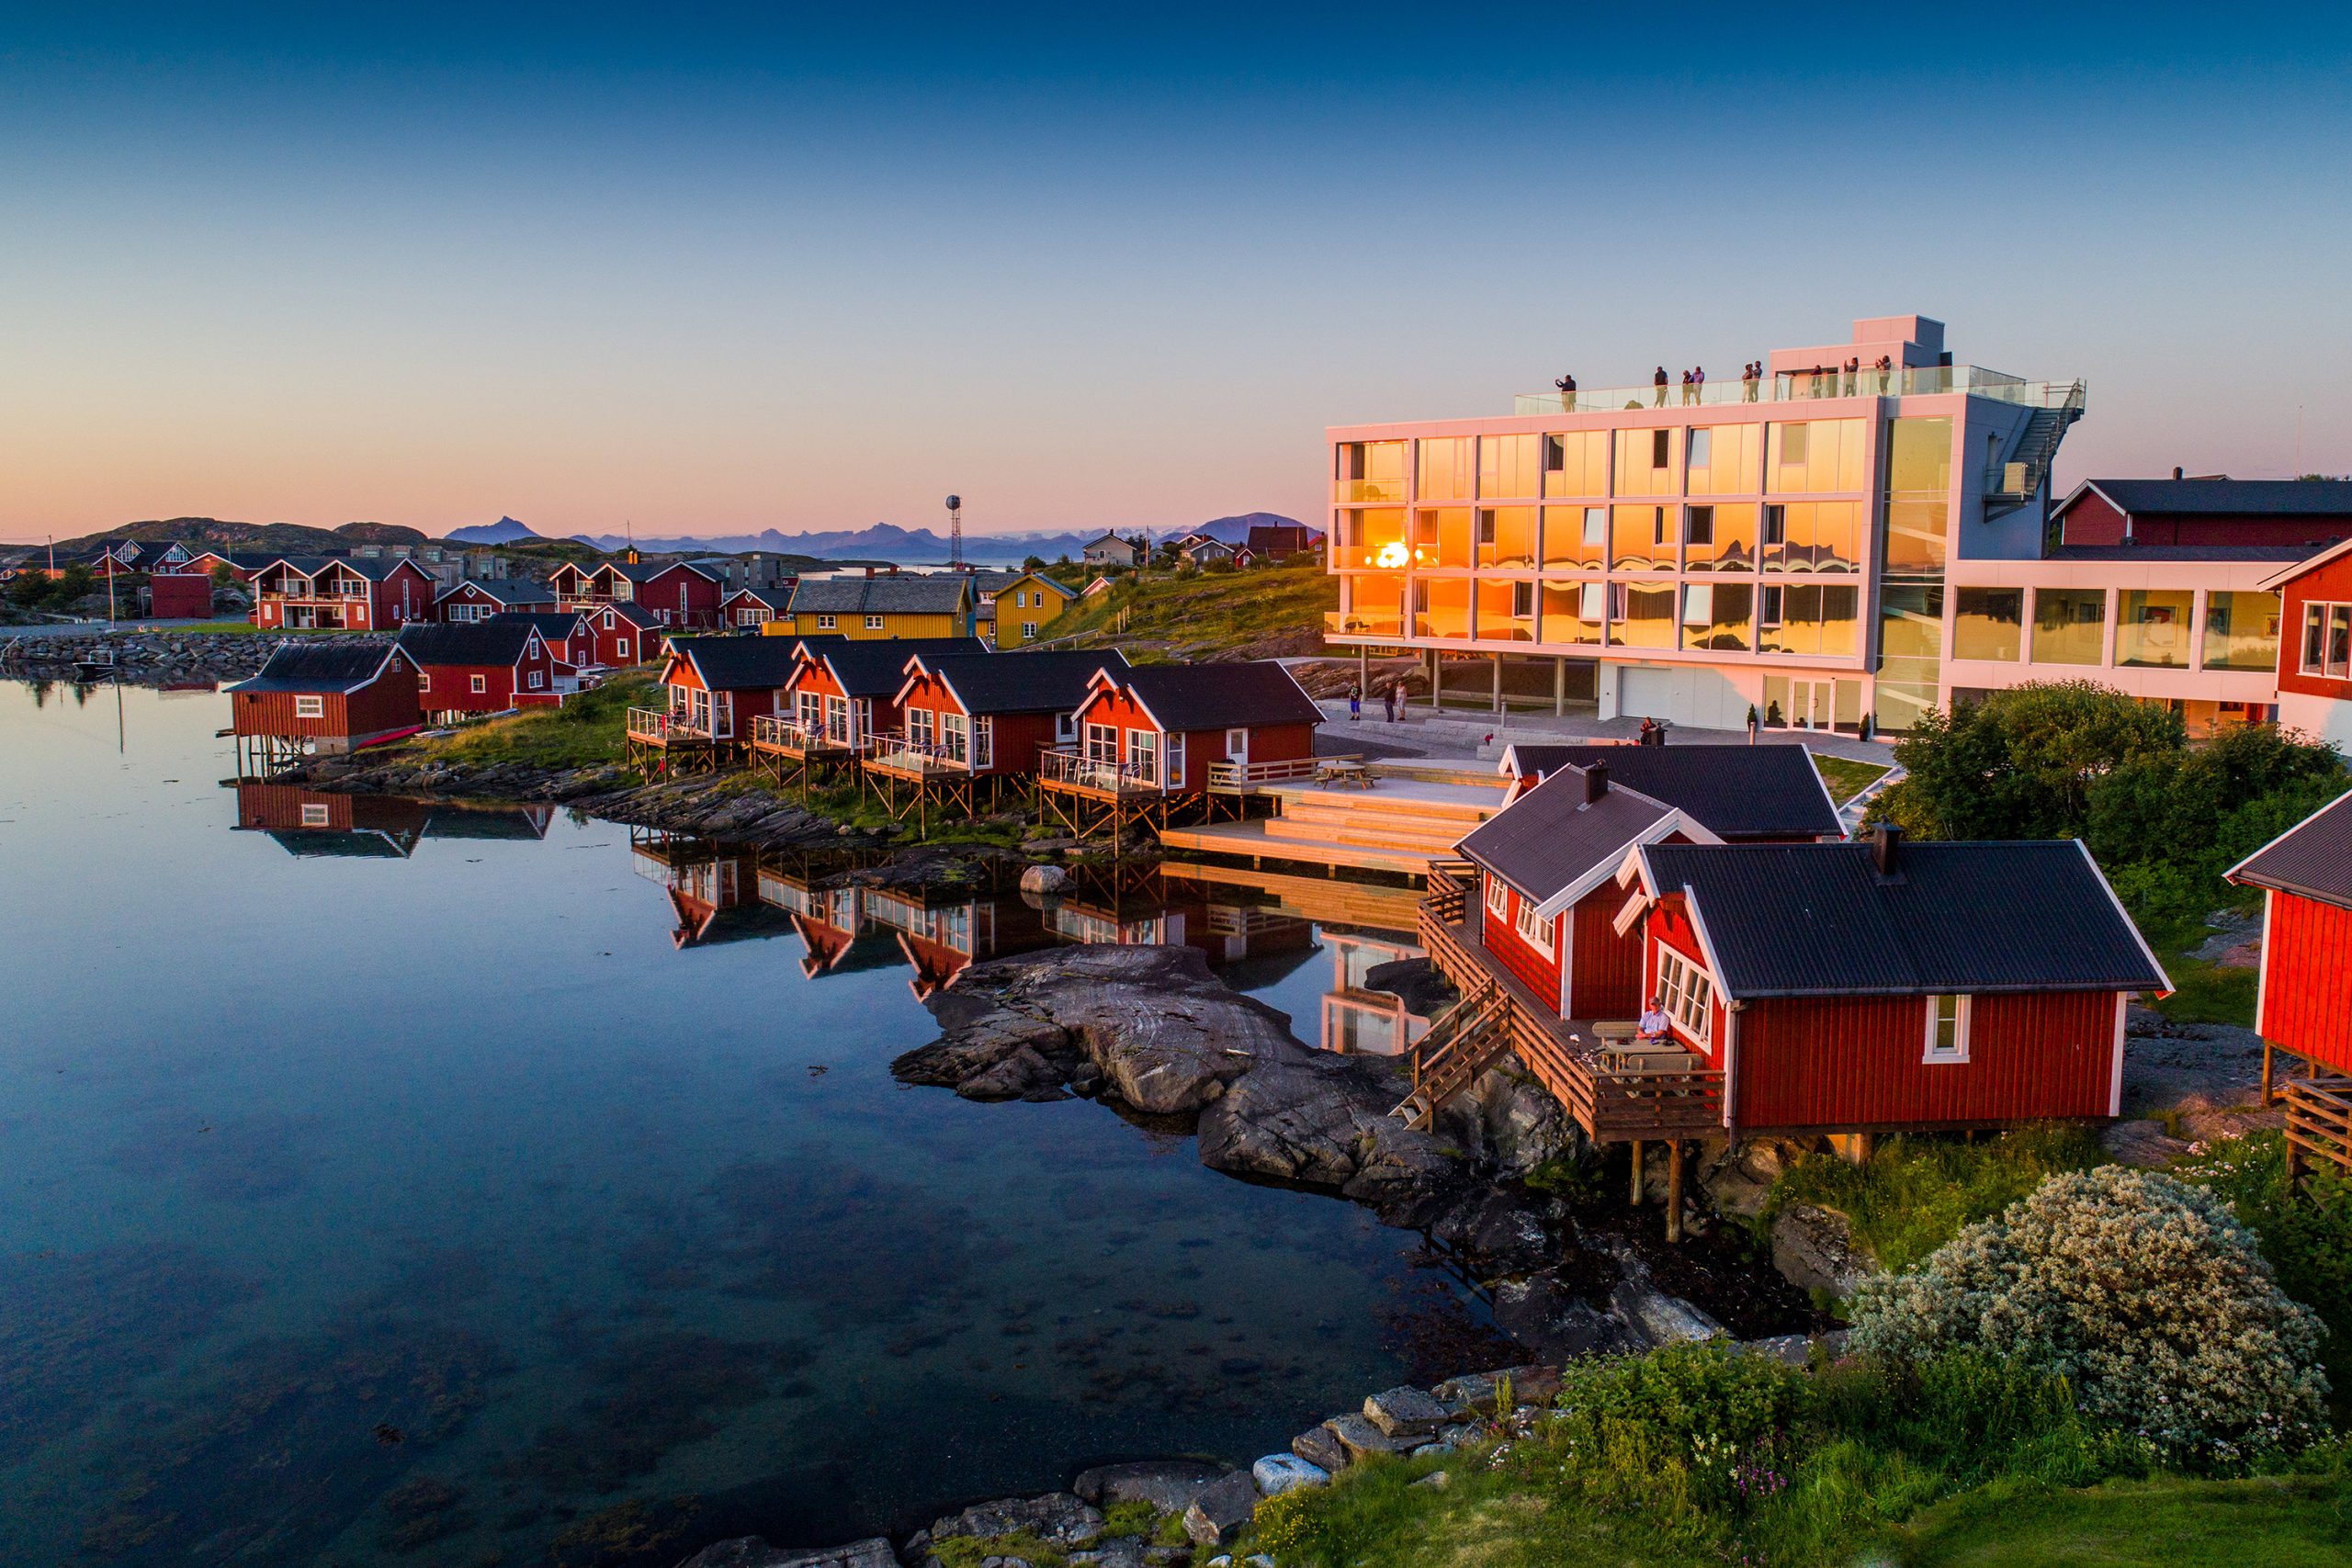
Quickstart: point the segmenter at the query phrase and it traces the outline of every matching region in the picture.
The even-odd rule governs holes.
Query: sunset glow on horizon
[[[940,497],[960,491],[970,531],[1173,526],[1253,509],[1327,520],[1326,425],[1500,412],[1566,369],[1596,389],[1698,363],[1719,378],[1779,345],[1841,341],[1855,316],[1918,310],[1947,322],[1958,358],[2032,378],[2086,378],[2091,401],[2057,475],[2352,470],[2345,279],[2347,26],[2339,11],[2224,26],[2203,13],[2003,8],[1968,16],[1584,16],[1550,8],[1465,17],[1381,8],[1113,18],[1087,11],[643,15],[620,9],[242,13],[228,21],[159,7],[17,22],[0,44],[0,283],[13,309],[0,385],[0,541],[63,538],[156,516],[402,524],[432,534],[510,514],[542,533],[722,534],[944,525]]]

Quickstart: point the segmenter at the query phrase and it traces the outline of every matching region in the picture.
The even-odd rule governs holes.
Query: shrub
[[[1901,1363],[1918,1363],[1947,1350],[1981,1348],[2070,1382],[2086,1414],[2138,1429],[2176,1461],[2232,1464],[2257,1452],[2306,1441],[2322,1410],[2327,1384],[2314,1359],[2323,1330],[2316,1315],[2280,1292],[2251,1234],[2213,1194],[2158,1175],[2115,1167],[2053,1177],[1996,1219],[1969,1226],[1911,1273],[1871,1281],[1856,1296],[1856,1346]]]
[[[1598,1500],[1614,1506],[1648,1506],[1671,1516],[1759,1499],[1784,1485],[1783,1437],[1808,1410],[1814,1390],[1804,1374],[1767,1357],[1734,1353],[1711,1340],[1672,1347],[1642,1356],[1609,1359],[1571,1367],[1565,1374],[1550,1439],[1570,1463],[1565,1473]]]
[[[2315,1310],[2327,1331],[2326,1359],[2339,1402],[2352,1389],[2352,1182],[2323,1167],[2308,1172],[2300,1192],[2287,1183],[2284,1134],[2272,1130],[2247,1137],[2197,1144],[2174,1174],[2213,1191],[2254,1234],[2283,1292]]]

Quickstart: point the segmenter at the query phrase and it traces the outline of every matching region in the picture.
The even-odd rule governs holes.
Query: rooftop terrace
[[[1883,371],[1866,367],[1850,373],[1826,367],[1817,376],[1809,371],[1783,371],[1746,383],[1736,373],[1695,386],[1670,384],[1517,394],[1513,413],[1524,416],[1558,412],[1598,413],[1639,409],[1803,401],[1841,397],[1919,395],[1961,392],[2033,408],[2056,408],[2080,402],[2086,390],[2083,382],[2031,381],[1973,365],[1895,367]]]

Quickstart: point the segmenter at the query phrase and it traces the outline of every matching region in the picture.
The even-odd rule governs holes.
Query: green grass
[[[2135,921],[2177,987],[2168,998],[2147,999],[2154,1010],[2174,1021],[2222,1023],[2252,1027],[2258,971],[2222,965],[2194,957],[2192,953],[2214,933],[2201,919],[2167,918],[2143,913]]]
[[[199,634],[221,636],[254,635],[260,630],[246,620],[204,622],[169,628],[175,634]]]
[[[1867,1163],[1858,1167],[1827,1154],[1812,1156],[1782,1174],[1767,1198],[1765,1220],[1789,1202],[1812,1203],[1847,1215],[1856,1241],[1884,1267],[1897,1272],[1936,1249],[1965,1224],[1989,1217],[2031,1192],[2048,1175],[2105,1164],[2106,1156],[2096,1136],[2084,1128],[2057,1125],[2028,1128],[1967,1142],[1956,1135],[1894,1136],[1881,1142]]]
[[[1930,1508],[1889,1541],[1891,1559],[1902,1568],[2317,1568],[2352,1562],[2352,1483],[2342,1477],[2267,1477],[2235,1481],[2118,1481],[2078,1492],[2024,1483],[1996,1483]]]
[[[1812,760],[1833,800],[1841,807],[1855,795],[1891,770],[1889,765],[1854,760],[1812,751]]]
[[[616,764],[626,761],[625,717],[628,707],[650,705],[654,679],[650,672],[624,674],[568,700],[559,707],[542,707],[464,726],[449,736],[427,739],[416,743],[426,755],[471,766],[519,764],[556,770]]]
[[[1142,662],[1159,644],[1171,657],[1189,657],[1243,646],[1277,634],[1308,628],[1320,632],[1325,613],[1338,608],[1337,581],[1310,557],[1288,564],[1239,571],[1151,571],[1125,579],[1105,594],[1069,609],[1046,629],[1057,645],[1076,636],[1090,643],[1138,644],[1129,654]]]

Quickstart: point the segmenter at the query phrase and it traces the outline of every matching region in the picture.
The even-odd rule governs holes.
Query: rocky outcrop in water
[[[116,627],[0,637],[0,677],[62,679],[72,677],[79,660],[112,660],[120,678],[137,684],[174,685],[241,681],[255,674],[276,649],[298,638],[257,634],[194,633]]]

